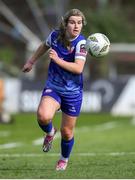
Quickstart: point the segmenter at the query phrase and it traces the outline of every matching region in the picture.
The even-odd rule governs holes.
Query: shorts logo
[[[69,110],[69,111],[76,112],[76,111],[75,107],[71,107]]]
[[[47,93],[52,92],[52,89],[46,89],[45,92]]]

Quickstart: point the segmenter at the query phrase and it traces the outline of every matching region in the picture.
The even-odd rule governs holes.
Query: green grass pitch
[[[108,114],[81,114],[77,121],[77,124],[75,130],[75,143],[70,159],[69,164],[66,171],[59,172],[55,171],[55,165],[60,155],[60,133],[58,132],[56,137],[53,143],[53,147],[49,153],[42,153],[42,147],[43,133],[38,126],[35,114],[19,114],[14,116],[14,123],[10,124],[0,124],[0,179],[41,179],[89,179],[126,179],[135,178],[135,120],[131,117],[114,117]],[[55,117],[53,122],[55,126],[59,131],[61,114],[59,112]]]

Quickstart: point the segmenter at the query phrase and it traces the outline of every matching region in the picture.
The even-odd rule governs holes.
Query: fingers
[[[56,55],[57,54],[55,50],[54,49],[50,49],[49,54],[52,55]]]
[[[22,72],[28,72],[32,69],[28,68],[24,68],[23,67]]]
[[[32,68],[32,64],[27,63],[27,65],[26,63],[22,69],[22,72],[29,72]]]
[[[57,52],[55,50],[51,48],[50,51],[51,52]]]
[[[49,53],[49,57],[54,60],[58,58],[58,54],[57,53],[54,49],[50,49]]]

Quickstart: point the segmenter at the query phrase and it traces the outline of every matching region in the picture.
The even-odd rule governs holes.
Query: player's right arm
[[[32,68],[35,63],[43,54],[47,52],[47,51],[50,47],[43,42],[42,44],[41,42],[41,44],[37,49],[31,58],[27,60],[27,61],[24,65],[22,71],[25,72],[29,72]]]

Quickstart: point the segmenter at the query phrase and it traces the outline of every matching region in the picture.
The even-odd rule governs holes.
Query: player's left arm
[[[51,49],[49,53],[49,57],[57,64],[64,69],[73,73],[78,74],[82,73],[83,69],[85,64],[86,58],[87,53],[85,49],[85,40],[82,40],[84,41],[80,41],[77,45],[76,48],[75,57],[75,61],[73,62],[68,62],[58,57],[57,52],[55,50]]]

